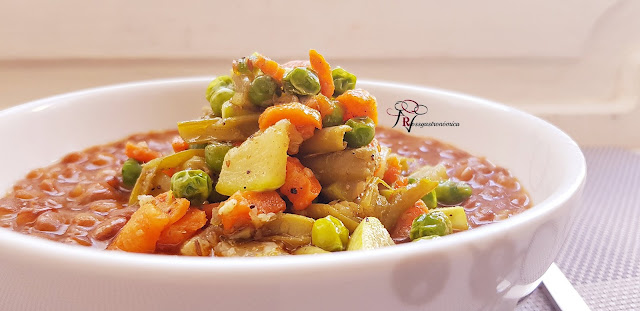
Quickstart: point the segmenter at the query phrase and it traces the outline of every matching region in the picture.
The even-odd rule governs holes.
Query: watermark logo
[[[456,122],[416,122],[417,117],[426,115],[429,111],[428,107],[410,99],[404,99],[396,102],[392,108],[388,108],[386,111],[388,115],[396,117],[396,121],[392,127],[394,128],[399,125],[405,128],[409,133],[414,126],[422,127],[429,126],[459,126],[460,124]]]

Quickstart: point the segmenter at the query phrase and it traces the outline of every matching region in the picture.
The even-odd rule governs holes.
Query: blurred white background
[[[0,109],[42,97],[100,85],[147,79],[226,73],[231,59],[258,51],[277,60],[306,57],[309,48],[318,49],[332,64],[340,64],[364,79],[387,80],[450,89],[492,99],[536,114],[561,127],[583,145],[615,145],[640,148],[640,0],[547,0],[525,1],[502,0],[398,1],[296,1],[274,0],[249,2],[229,1],[171,1],[5,0],[0,3]]]

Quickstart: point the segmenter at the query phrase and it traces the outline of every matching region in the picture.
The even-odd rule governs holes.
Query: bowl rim
[[[430,252],[439,252],[487,239],[494,239],[529,223],[533,223],[560,208],[578,193],[584,184],[586,177],[586,161],[578,145],[566,133],[544,120],[515,108],[486,99],[453,91],[417,85],[377,80],[364,80],[358,81],[367,86],[409,90],[457,100],[472,101],[492,109],[500,110],[526,118],[540,126],[547,127],[562,137],[563,142],[575,145],[577,153],[574,160],[578,162],[578,174],[570,182],[563,193],[554,192],[550,196],[524,212],[514,215],[505,220],[471,230],[457,233],[451,237],[447,237],[418,245],[411,243],[406,243],[373,251],[351,252],[339,252],[328,255],[310,256],[282,256],[266,260],[259,258],[210,258],[129,253],[123,252],[107,252],[90,248],[69,245],[15,232],[6,228],[0,228],[0,244],[4,250],[3,254],[18,252],[28,256],[20,256],[21,261],[38,261],[45,260],[61,267],[67,266],[73,269],[88,269],[95,272],[95,267],[100,267],[101,273],[116,274],[128,274],[131,269],[153,278],[160,270],[165,277],[169,274],[178,274],[211,272],[217,275],[224,275],[228,273],[238,276],[260,273],[280,274],[284,272],[302,269],[308,270],[353,267],[359,267],[396,261],[409,256]],[[0,119],[17,114],[44,109],[67,99],[107,92],[115,92],[146,87],[158,87],[169,84],[173,85],[183,83],[203,83],[211,80],[213,76],[194,76],[130,82],[85,89],[53,96],[0,110]],[[0,258],[11,256],[0,254]]]

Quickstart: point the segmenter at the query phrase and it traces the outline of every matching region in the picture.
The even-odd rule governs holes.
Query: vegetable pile
[[[426,166],[409,173],[410,159],[395,154],[375,140],[375,130],[378,120],[376,99],[365,90],[356,88],[356,76],[341,67],[332,68],[322,55],[311,49],[308,61],[296,61],[280,64],[258,53],[233,61],[230,75],[216,77],[207,87],[205,97],[209,104],[203,118],[178,123],[178,136],[172,143],[174,154],[162,155],[143,143],[126,145],[127,160],[122,167],[122,183],[131,189],[129,204],[139,206],[108,248],[131,252],[176,254],[198,256],[266,256],[292,254],[312,254],[377,248],[404,242],[429,240],[468,228],[466,214],[460,204],[470,197],[472,188],[467,184],[450,180],[443,165]]]

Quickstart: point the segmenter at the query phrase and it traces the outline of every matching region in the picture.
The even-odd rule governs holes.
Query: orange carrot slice
[[[344,111],[343,122],[355,117],[370,117],[377,126],[378,122],[378,116],[376,99],[370,93],[365,90],[359,89],[354,89],[346,92],[336,98],[339,102],[343,104]]]
[[[194,208],[190,208],[183,217],[162,231],[158,240],[157,244],[164,245],[171,245],[173,246],[181,244],[190,238],[200,229],[206,225],[207,221],[207,217],[205,211]]]
[[[231,196],[227,201],[221,203],[219,213],[220,219],[222,223],[224,232],[228,234],[233,232],[238,229],[248,226],[252,224],[252,215],[274,213],[282,212],[286,209],[286,205],[284,201],[277,192],[273,191],[258,192],[256,191],[238,191]]]
[[[177,136],[172,140],[172,142],[171,144],[173,149],[175,153],[189,149],[189,144],[182,139],[181,137]]]
[[[275,79],[276,81],[281,82],[285,72],[285,69],[276,62],[258,53],[256,53],[251,57],[253,66],[259,68],[264,74],[269,76]]]
[[[387,167],[385,172],[384,173],[383,179],[387,184],[391,185],[395,183],[401,176],[402,170],[402,168],[399,161],[397,157],[393,156],[387,159],[386,163]]]
[[[294,210],[302,210],[308,207],[319,194],[321,190],[321,186],[314,174],[310,169],[303,166],[297,158],[293,157],[288,157],[287,159],[285,183],[279,189],[282,194],[286,196],[293,205]]]
[[[155,197],[154,200],[155,205],[164,212],[166,213],[169,219],[169,224],[173,224],[184,216],[187,212],[190,206],[190,202],[186,199],[182,198],[175,198],[172,191],[167,191]]]
[[[318,75],[319,80],[321,87],[321,93],[324,95],[329,97],[333,95],[335,88],[332,75],[331,68],[329,64],[324,58],[324,57],[312,48],[309,52],[310,62],[312,68]]]
[[[317,110],[300,103],[294,102],[290,103],[284,104],[269,107],[261,114],[258,121],[260,130],[264,130],[283,119],[288,119],[302,135],[304,139],[306,139],[312,136],[315,129],[321,129],[322,127],[321,115]]]
[[[150,161],[161,156],[159,152],[151,150],[145,142],[141,142],[137,144],[133,144],[132,142],[127,142],[125,146],[125,154],[130,158],[132,158],[140,162],[145,163]]]

